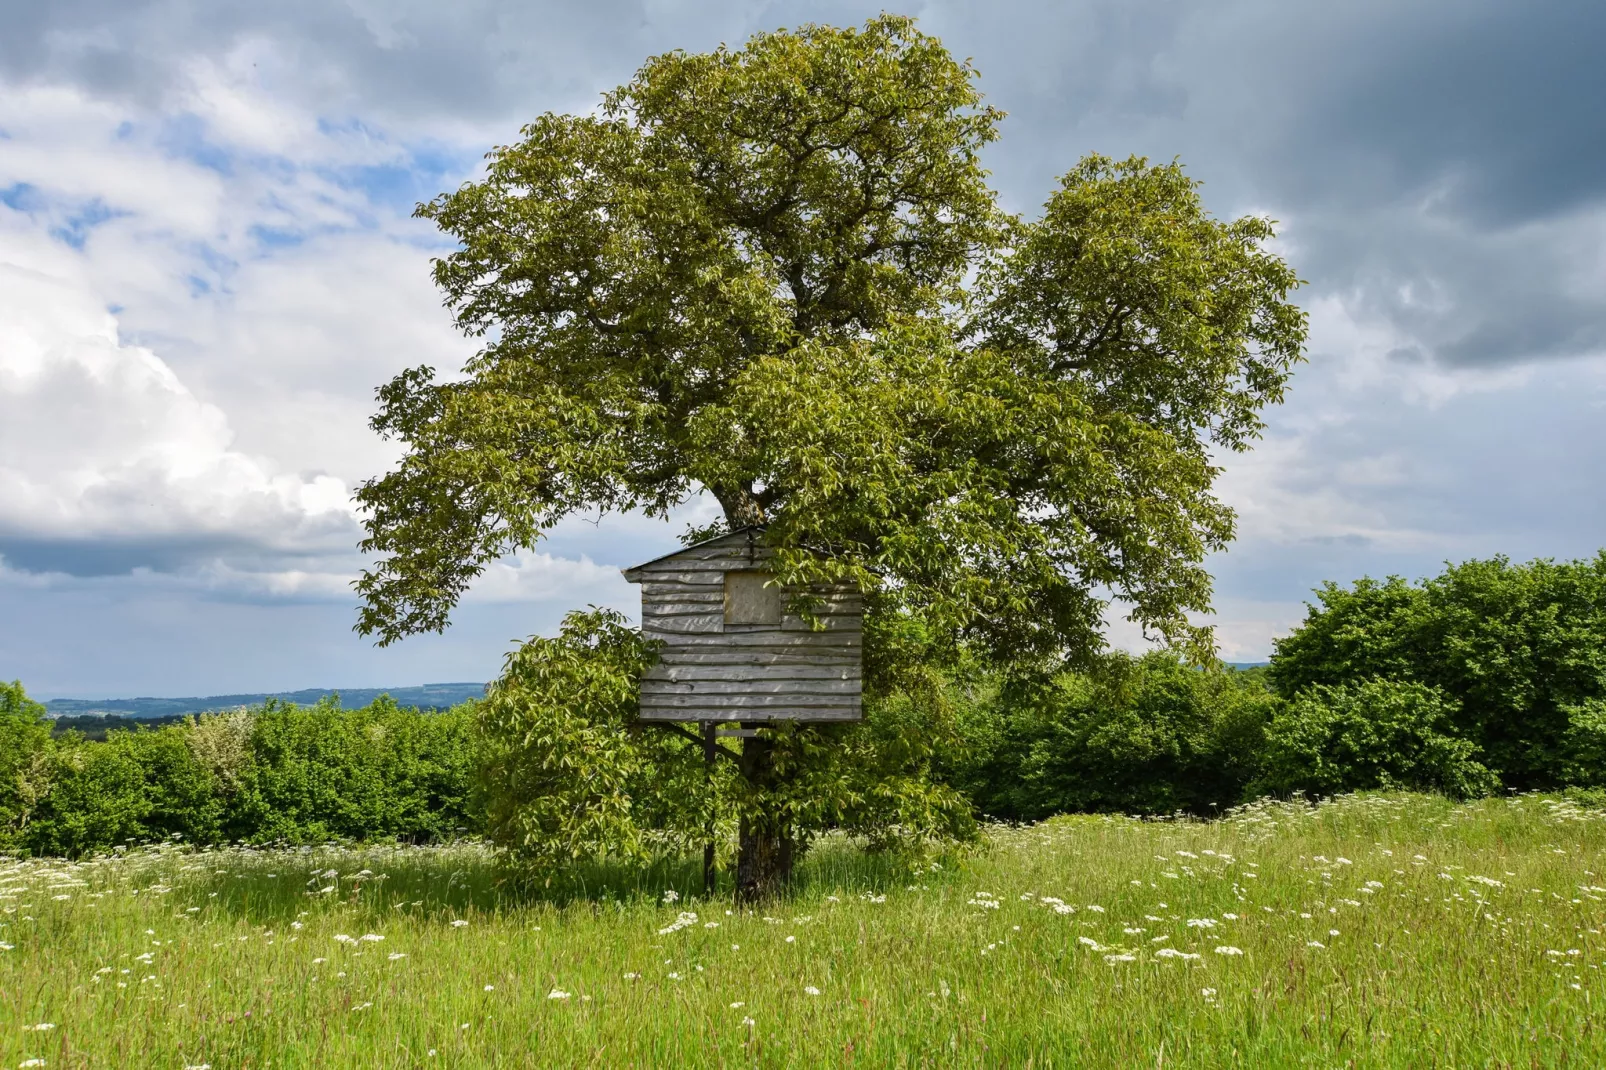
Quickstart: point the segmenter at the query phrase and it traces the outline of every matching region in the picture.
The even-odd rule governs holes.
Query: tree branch
[[[675,722],[655,721],[639,721],[640,724],[664,728],[681,735],[701,747],[707,746],[704,738],[692,733]],[[740,756],[727,748],[715,743],[712,749],[717,753],[731,761],[740,764]]]

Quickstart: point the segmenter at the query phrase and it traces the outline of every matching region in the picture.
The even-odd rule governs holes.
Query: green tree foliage
[[[1330,583],[1317,592],[1318,601],[1299,630],[1277,643],[1269,674],[1279,692],[1291,698],[1316,685],[1355,685],[1370,679],[1410,681],[1438,689],[1448,703],[1450,731],[1474,743],[1480,760],[1498,773],[1509,788],[1544,789],[1566,784],[1606,784],[1601,710],[1606,698],[1606,552],[1592,559],[1561,563],[1545,560],[1516,565],[1503,558],[1463,563],[1415,586],[1395,576],[1382,582],[1364,578],[1348,588]]]
[[[360,630],[385,643],[446,626],[452,606],[489,561],[537,542],[560,519],[583,510],[637,510],[660,517],[701,491],[720,502],[725,527],[765,522],[782,582],[851,581],[868,596],[867,687],[890,697],[909,666],[873,643],[911,622],[923,632],[922,655],[952,659],[961,647],[1000,664],[1045,657],[1087,658],[1101,646],[1105,597],[1118,594],[1147,629],[1210,657],[1210,635],[1187,616],[1209,608],[1210,581],[1201,561],[1232,538],[1232,512],[1213,496],[1212,450],[1244,450],[1260,429],[1259,410],[1279,399],[1305,339],[1305,316],[1287,300],[1297,277],[1267,248],[1268,220],[1215,221],[1180,166],[1090,157],[1066,176],[1036,221],[1000,212],[978,158],[1002,116],[982,103],[973,72],[905,18],[881,15],[855,30],[816,26],[755,36],[742,49],[653,57],[592,115],[543,115],[490,155],[486,177],[419,207],[458,247],[436,262],[436,278],[461,330],[486,342],[458,378],[412,368],[381,389],[374,429],[407,447],[398,468],[358,489],[376,565],[360,579]],[[809,771],[786,755],[839,753],[851,729],[774,732],[744,745],[741,778],[776,800]],[[752,808],[778,817],[742,840],[760,846],[801,832],[784,807]],[[807,732],[838,742],[838,749],[803,744]]]
[[[43,705],[30,699],[19,680],[8,684],[0,680],[0,851],[11,849],[28,821],[45,783],[50,745],[50,730]]]
[[[316,842],[338,838],[398,838],[415,842],[443,841],[480,827],[473,787],[479,759],[471,706],[432,715],[399,708],[386,696],[365,707],[347,712],[330,700],[305,708],[270,702],[254,715],[250,739],[250,758],[238,772],[239,785],[230,816],[232,836],[257,842]]]
[[[47,787],[20,842],[32,853],[76,856],[115,845],[164,840],[176,835],[195,843],[214,843],[221,838],[224,807],[209,771],[192,755],[180,730],[169,728],[153,731],[113,731],[100,743],[67,737],[53,751]]]
[[[977,689],[964,714],[968,748],[958,751],[948,775],[989,815],[1014,820],[1038,820],[1058,813],[1082,811],[1163,814],[1180,810],[1202,815],[1240,802],[1251,780],[1258,775],[1263,733],[1280,703],[1262,684],[1230,670],[1201,671],[1159,652],[1136,658],[1119,653],[1106,656],[1092,673],[1071,673]]]
[[[636,722],[640,674],[651,658],[640,634],[611,611],[571,612],[556,639],[533,639],[509,656],[502,677],[489,688],[480,719],[489,741],[487,830],[493,841],[532,864],[554,865],[601,856],[641,859],[662,851],[682,851],[703,840],[713,792],[698,743],[666,732],[645,730]]]
[[[1354,685],[1316,685],[1304,691],[1277,713],[1266,733],[1262,776],[1253,789],[1253,793],[1329,795],[1347,791],[1398,788],[1436,791],[1456,797],[1480,796],[1498,788],[1499,779],[1477,760],[1478,746],[1455,733],[1457,704],[1435,688],[1418,683],[1387,679],[1368,679]]]
[[[420,208],[461,246],[437,262],[437,278],[465,333],[491,338],[457,381],[437,382],[429,368],[411,369],[383,389],[375,429],[409,444],[401,466],[358,493],[371,512],[365,548],[385,556],[361,581],[362,629],[386,642],[446,624],[449,609],[481,568],[579,509],[639,509],[660,516],[701,488],[721,502],[728,525],[767,521],[790,578],[847,577],[881,596],[882,611],[924,612],[934,628],[1006,654],[1097,649],[1104,589],[1118,591],[1143,623],[1172,638],[1201,639],[1184,614],[1209,606],[1203,555],[1231,538],[1231,512],[1212,497],[1211,446],[1243,449],[1259,430],[1259,409],[1279,399],[1304,337],[1304,315],[1285,299],[1298,280],[1264,245],[1272,227],[1256,216],[1225,224],[1210,218],[1181,168],[1091,157],[1066,176],[1039,221],[1013,220],[997,211],[976,156],[1001,116],[980,104],[972,72],[906,19],[884,16],[855,31],[821,27],[756,36],[743,50],[655,57],[594,116],[545,115],[491,155],[488,176]]]
[[[12,770],[0,834],[0,851],[78,856],[119,845],[179,838],[201,845],[232,841],[314,843],[336,838],[441,842],[483,827],[478,781],[484,750],[472,704],[437,713],[400,709],[386,697],[358,710],[342,710],[331,701],[304,708],[273,701],[253,710],[205,715],[155,729],[113,730],[100,742],[70,732],[55,742],[17,684],[0,693],[0,761]]]
[[[908,693],[870,703],[865,724],[805,730],[782,724],[766,739],[769,780],[756,783],[736,770],[743,758],[720,744],[710,769],[703,740],[674,727],[644,725],[637,720],[640,674],[653,655],[636,630],[614,611],[594,610],[569,614],[557,638],[535,638],[514,652],[480,710],[489,745],[487,829],[493,841],[536,869],[606,857],[642,860],[699,848],[712,837],[726,843],[742,817],[776,819],[799,831],[790,849],[802,850],[815,830],[839,827],[877,847],[914,846],[973,838],[976,828],[967,799],[929,776],[936,746],[953,732],[941,722],[944,711]]]

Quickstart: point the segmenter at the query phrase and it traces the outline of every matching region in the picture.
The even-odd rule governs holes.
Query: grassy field
[[[1259,804],[1212,823],[1079,817],[991,833],[985,852],[916,868],[829,842],[809,855],[795,896],[758,914],[731,913],[728,902],[693,900],[691,866],[630,877],[593,873],[585,886],[521,894],[498,885],[494,860],[481,847],[137,852],[81,863],[0,860],[0,1067],[695,1066],[1603,1066],[1606,1049],[1594,997],[1605,996],[1606,814],[1530,796],[1462,805],[1415,796],[1353,796],[1315,807]]]

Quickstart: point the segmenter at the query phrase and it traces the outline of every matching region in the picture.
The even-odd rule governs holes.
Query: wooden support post
[[[702,725],[706,771],[710,793],[710,807],[708,815],[703,863],[704,896],[711,899],[716,889],[716,822],[712,804],[712,799],[715,774],[716,745],[715,738],[716,722],[706,720]]]

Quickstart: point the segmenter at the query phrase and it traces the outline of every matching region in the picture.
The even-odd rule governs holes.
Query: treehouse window
[[[734,625],[780,625],[782,616],[783,600],[780,588],[770,584],[773,575],[767,571],[726,571],[724,578],[724,623]]]

